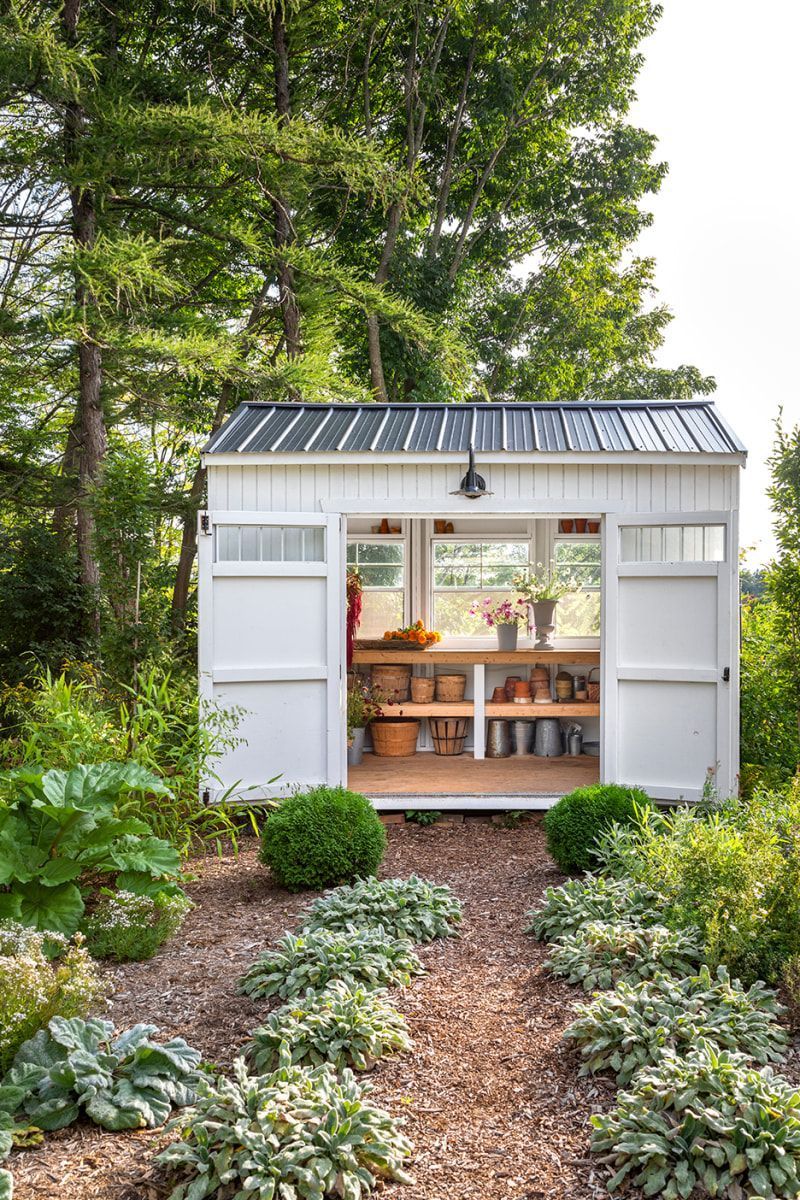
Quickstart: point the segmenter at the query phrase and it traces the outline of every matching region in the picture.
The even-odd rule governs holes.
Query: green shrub
[[[539,940],[551,942],[574,932],[589,921],[615,922],[628,921],[643,925],[659,923],[660,919],[658,908],[660,899],[657,894],[629,879],[615,879],[587,873],[582,879],[568,880],[563,886],[547,888],[541,905],[527,914],[530,922],[525,931],[534,934]]]
[[[610,784],[599,784],[574,790],[546,812],[544,823],[548,849],[560,869],[567,873],[586,871],[592,867],[594,859],[592,852],[597,838],[611,823],[636,823],[638,810],[650,807],[651,803],[646,793],[637,788]]]
[[[186,895],[178,889],[173,895],[160,890],[153,896],[138,894],[124,890],[113,892],[105,890],[99,902],[89,917],[84,920],[83,928],[91,954],[97,958],[111,958],[121,961],[139,961],[151,958],[162,944],[176,933],[193,905]]]
[[[12,922],[1,922],[0,927],[0,1076],[8,1068],[19,1047],[47,1024],[54,1016],[71,1017],[84,1015],[105,996],[105,988],[88,953],[83,947],[80,934],[70,941],[58,933],[43,934]]]
[[[269,866],[278,883],[289,890],[320,889],[374,874],[384,855],[386,846],[386,832],[370,802],[363,796],[343,789],[322,786],[287,798],[268,819],[262,832],[261,861]]]
[[[645,927],[624,923],[588,922],[572,934],[566,935],[549,947],[550,956],[545,965],[556,975],[566,977],[568,982],[581,984],[585,991],[611,988],[622,980],[631,984],[665,972],[680,975],[693,974],[702,954],[696,938],[687,932],[672,930],[660,925]]]
[[[394,939],[380,925],[362,929],[350,928],[339,931],[316,930],[296,936],[287,932],[279,943],[277,949],[264,952],[240,981],[239,990],[255,998],[277,996],[285,1000],[304,995],[309,988],[320,992],[335,980],[341,980],[351,986],[364,985],[368,987],[403,986],[409,983],[412,976],[423,972],[423,968],[408,939]]]
[[[720,966],[714,977],[705,965],[695,974],[678,979],[663,974],[635,985],[619,981],[613,991],[603,992],[578,1010],[578,1017],[566,1030],[563,1037],[575,1043],[584,1059],[580,1074],[612,1070],[619,1084],[627,1084],[640,1067],[658,1064],[666,1049],[684,1055],[691,1051],[699,1038],[706,1038],[719,1047],[740,1052],[760,1066],[783,1059],[788,1040],[786,1032],[775,1021],[782,1011],[773,992],[756,983],[746,990]]]
[[[328,1064],[311,1069],[289,1065],[270,1075],[250,1077],[241,1058],[234,1063],[233,1078],[201,1083],[199,1098],[187,1120],[176,1121],[171,1128],[180,1128],[182,1137],[160,1154],[157,1160],[179,1179],[167,1200],[236,1200],[247,1197],[281,1200],[319,1200],[330,1195],[359,1200],[373,1190],[378,1178],[411,1183],[402,1166],[413,1149],[394,1118],[368,1101],[371,1085],[356,1080],[347,1068],[338,1076]]]
[[[694,1051],[684,1058],[667,1051],[658,1065],[641,1069],[629,1090],[619,1093],[613,1110],[592,1115],[592,1149],[602,1155],[601,1161],[614,1171],[607,1190],[614,1191],[628,1184],[643,1188],[645,1195],[674,1200],[700,1194],[742,1200],[746,1197],[780,1200],[800,1193],[800,1093],[769,1068],[752,1069],[743,1056],[723,1050],[701,1040]]]
[[[322,992],[309,991],[304,998],[295,1000],[270,1014],[264,1024],[253,1031],[246,1052],[258,1073],[276,1070],[280,1064],[282,1055],[288,1053],[292,1064],[316,1066],[329,1061],[337,1070],[347,1066],[360,1071],[368,1070],[390,1051],[410,1049],[411,1043],[404,1017],[387,1001],[385,991],[350,985],[336,979]]]
[[[800,949],[800,844],[795,833],[800,824],[800,796],[792,786],[779,793],[763,793],[745,801],[727,801],[715,811],[700,812],[685,807],[666,813],[644,812],[638,827],[612,827],[600,838],[599,853],[603,868],[613,874],[630,876],[663,896],[663,922],[673,928],[698,927],[704,942],[704,956],[712,967],[723,963],[747,984],[759,978],[774,984],[780,978],[781,964]]]
[[[201,1055],[179,1037],[162,1044],[150,1039],[158,1031],[155,1026],[139,1024],[114,1038],[112,1024],[107,1021],[53,1018],[47,1027],[21,1046],[3,1083],[5,1087],[19,1092],[15,1109],[22,1112],[30,1123],[44,1130],[58,1130],[74,1122],[82,1112],[96,1124],[110,1130],[160,1126],[174,1108],[194,1103]]]
[[[169,792],[162,781],[134,762],[105,764],[79,765],[65,771],[27,767],[2,774],[0,784],[6,797],[0,809],[0,882],[6,887],[0,894],[0,918],[8,918],[38,929],[70,935],[80,927],[85,905],[79,882],[82,876],[104,876],[125,873],[128,886],[173,876],[180,870],[179,855],[169,843],[152,835],[150,827],[138,819],[119,815],[130,793],[143,792],[153,795]]]
[[[329,891],[312,903],[303,925],[304,930],[326,929],[333,930],[379,924],[393,937],[405,937],[416,943],[424,943],[440,937],[454,936],[461,919],[461,905],[448,886],[434,884],[413,875],[405,879],[378,880],[373,877]]]

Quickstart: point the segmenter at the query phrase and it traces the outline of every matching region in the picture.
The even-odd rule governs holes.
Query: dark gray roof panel
[[[744,454],[746,449],[721,418],[709,400],[688,401],[649,401],[518,404],[321,404],[248,402],[240,406],[204,448],[207,453],[313,453],[328,454],[465,453],[472,443],[477,453],[617,453],[638,452],[664,454],[691,453]]]

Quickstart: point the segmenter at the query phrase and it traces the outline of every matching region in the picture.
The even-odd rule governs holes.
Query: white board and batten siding
[[[276,454],[271,464],[213,464],[209,459],[208,504],[210,511],[291,512],[319,512],[340,501],[351,501],[350,511],[381,511],[389,505],[397,516],[405,504],[434,501],[436,514],[445,506],[469,513],[470,502],[449,497],[460,460],[446,464],[412,463],[282,463]],[[480,467],[490,491],[506,511],[533,512],[528,503],[531,499],[557,513],[565,512],[564,504],[580,501],[583,510],[602,512],[609,506],[626,513],[684,513],[738,509],[738,467],[726,465],[553,464],[481,461]],[[481,512],[488,513],[488,502],[481,501]]]

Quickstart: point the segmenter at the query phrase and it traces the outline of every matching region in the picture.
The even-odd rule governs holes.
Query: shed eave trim
[[[746,466],[746,452],[612,451],[591,452],[495,451],[477,454],[480,463],[492,464],[513,463],[519,464],[562,465],[712,465]],[[420,465],[463,464],[465,454],[449,452],[414,454],[408,452],[358,453],[336,452],[225,452],[217,453],[205,451],[201,456],[205,467],[312,465],[316,466],[373,465],[378,461],[391,465],[410,464]]]

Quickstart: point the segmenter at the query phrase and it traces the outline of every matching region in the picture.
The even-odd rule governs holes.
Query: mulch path
[[[562,880],[545,851],[540,823],[533,819],[514,831],[469,818],[454,827],[389,826],[389,849],[381,874],[388,876],[416,873],[451,886],[464,903],[463,936],[420,949],[429,972],[397,995],[398,1007],[408,1016],[416,1050],[383,1062],[372,1073],[376,1100],[396,1115],[403,1115],[415,1147],[413,1186],[385,1185],[378,1192],[386,1200],[593,1200],[606,1195],[603,1173],[588,1156],[588,1113],[610,1104],[614,1087],[603,1079],[578,1080],[576,1058],[559,1039],[581,994],[542,972],[545,949],[523,933],[524,915],[548,886]],[[182,1035],[211,1061],[226,1068],[266,1008],[236,994],[236,982],[260,950],[293,926],[308,897],[294,897],[273,887],[251,843],[235,858],[208,860],[197,867],[197,880],[189,889],[196,905],[180,935],[149,962],[108,969],[115,988],[109,1015],[119,1029],[143,1020],[158,1025],[164,1036]],[[85,1124],[49,1136],[41,1147],[12,1155],[16,1200],[162,1200],[169,1190],[152,1162],[152,1152],[163,1139],[161,1132],[108,1133]]]

